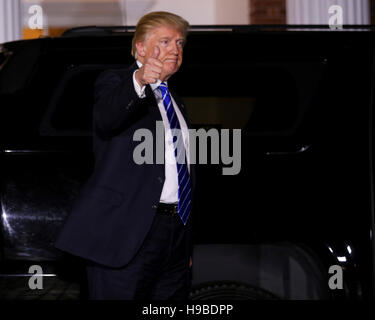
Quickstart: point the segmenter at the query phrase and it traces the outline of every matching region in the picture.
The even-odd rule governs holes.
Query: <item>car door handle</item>
[[[266,152],[267,157],[268,156],[283,155],[291,155],[300,154],[305,152],[310,149],[311,145],[304,145],[300,147],[293,151],[272,151]]]

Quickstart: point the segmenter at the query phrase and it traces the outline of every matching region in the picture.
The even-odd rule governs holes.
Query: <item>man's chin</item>
[[[176,66],[175,67],[166,69],[165,72],[166,75],[168,75],[167,78],[168,78],[178,71],[179,68]]]
[[[168,62],[166,63],[165,64],[165,69],[169,72],[174,71],[174,72],[178,70],[178,67],[177,62]]]

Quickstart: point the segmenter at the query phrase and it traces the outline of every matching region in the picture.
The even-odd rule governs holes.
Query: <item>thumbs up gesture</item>
[[[161,60],[159,60],[160,52],[160,48],[156,45],[153,52],[151,56],[145,60],[145,62],[135,75],[135,77],[138,83],[142,86],[153,83],[156,83],[158,79],[159,79],[162,72],[163,66],[163,64]]]

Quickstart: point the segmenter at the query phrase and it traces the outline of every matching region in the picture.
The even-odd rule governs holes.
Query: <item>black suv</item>
[[[191,121],[196,129],[241,129],[241,171],[235,175],[223,175],[222,170],[228,162],[197,164],[197,204],[194,213],[194,229],[193,284],[190,299],[373,299],[375,286],[374,267],[374,177],[373,168],[374,46],[374,29],[354,26],[334,31],[323,27],[283,26],[221,26],[217,27],[192,27],[184,52],[184,61],[179,72],[170,79],[169,84],[185,101]],[[0,154],[1,215],[0,299],[86,299],[83,263],[79,258],[66,255],[53,247],[56,235],[68,214],[81,186],[91,174],[94,163],[92,151],[92,123],[93,85],[99,73],[110,68],[122,68],[135,60],[130,55],[132,28],[90,27],[69,30],[62,37],[10,42],[2,45],[0,56]],[[44,290],[31,290],[29,268],[32,264],[41,266],[44,274]],[[212,146],[208,143],[208,155]]]

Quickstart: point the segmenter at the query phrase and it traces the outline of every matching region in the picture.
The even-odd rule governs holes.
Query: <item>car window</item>
[[[188,90],[181,87],[191,122],[196,127],[210,127],[234,129],[242,129],[243,133],[253,135],[292,135],[299,125],[310,106],[322,78],[325,66],[319,62],[288,62],[278,63],[271,61],[267,63],[258,63],[254,61],[245,66],[227,65],[190,65],[185,67],[177,80],[188,79],[195,85],[189,85]],[[216,80],[208,82],[207,78]]]
[[[316,62],[297,63],[293,62],[280,64],[270,62],[261,64],[255,63],[246,67],[242,66],[187,65],[173,82],[183,91],[182,96],[187,108],[190,121],[196,127],[215,128],[242,129],[244,134],[267,135],[291,135],[296,129],[310,105],[322,75],[324,65]],[[125,65],[80,65],[66,72],[54,93],[41,125],[41,131],[43,135],[61,135],[65,136],[84,135],[90,135],[92,128],[92,109],[94,101],[94,84],[99,72],[109,68],[121,68]],[[198,72],[202,74],[209,74],[216,79],[240,79],[242,74],[248,74],[246,81],[227,81],[221,80],[209,83],[205,81],[206,77],[195,77]],[[194,86],[186,85],[194,81]]]
[[[68,70],[62,78],[53,95],[50,102],[46,113],[41,124],[41,135],[48,135],[73,136],[78,135],[91,135],[92,125],[92,112],[94,101],[94,86],[97,76],[103,71],[107,69],[123,68],[125,65],[81,65]]]
[[[24,90],[30,86],[36,70],[41,49],[41,44],[37,41],[24,41],[17,44],[17,48],[13,51],[13,49],[8,50],[2,54],[4,61],[0,63],[0,94],[17,94],[21,91]]]
[[[187,107],[189,118],[194,127],[241,129],[244,134],[250,135],[289,136],[294,135],[313,103],[313,98],[319,91],[327,66],[323,56],[301,55],[295,59],[296,52],[285,52],[285,47],[278,47],[276,43],[272,44],[272,52],[265,45],[257,44],[255,36],[251,42],[246,36],[224,34],[208,36],[202,35],[190,35],[185,49],[184,61],[179,71],[168,80],[172,89],[183,98]],[[128,52],[123,53],[123,48],[118,50],[102,47],[91,50],[92,54],[87,57],[78,51],[55,51],[60,55],[51,59],[67,66],[73,58],[72,66],[63,70],[51,92],[51,97],[40,128],[41,135],[75,136],[80,135],[91,135],[92,125],[92,111],[94,100],[94,83],[99,73],[105,69],[116,68],[123,68],[125,64],[108,64],[126,60],[124,56],[133,61]],[[241,51],[231,50],[240,43],[244,43]],[[110,39],[122,43],[118,39]],[[221,45],[227,43],[226,47]]]

